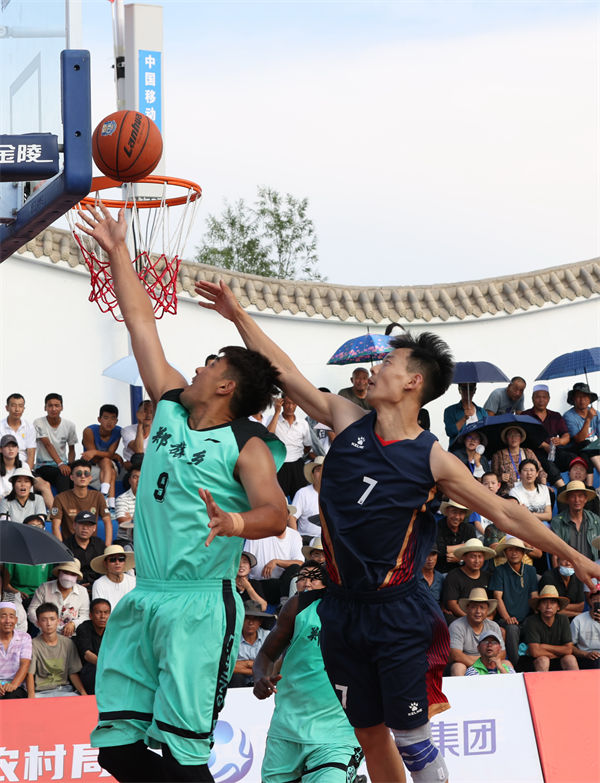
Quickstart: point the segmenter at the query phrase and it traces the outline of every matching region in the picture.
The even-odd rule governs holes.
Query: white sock
[[[107,501],[107,507],[110,509],[114,509],[115,507],[115,497],[108,497],[106,503]]]
[[[110,483],[108,482],[102,482],[100,486],[100,491],[103,495],[107,496],[110,489]]]

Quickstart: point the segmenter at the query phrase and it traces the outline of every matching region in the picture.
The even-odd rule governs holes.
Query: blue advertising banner
[[[162,113],[161,109],[162,97],[162,53],[158,51],[144,50],[139,49],[138,54],[138,69],[139,73],[138,96],[138,103],[139,111],[147,116],[155,122],[162,133]]]

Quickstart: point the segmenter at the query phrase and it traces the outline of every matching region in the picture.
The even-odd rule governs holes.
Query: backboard
[[[50,133],[56,135],[61,153],[59,174],[51,180],[20,183],[0,182],[0,261],[4,259],[55,220],[89,191],[91,176],[89,53],[69,48],[78,44],[81,37],[81,0],[1,0],[0,11],[0,134]]]

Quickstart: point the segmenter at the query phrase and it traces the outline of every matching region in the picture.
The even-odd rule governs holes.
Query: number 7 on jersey
[[[368,485],[367,488],[360,497],[357,502],[361,506],[374,488],[378,481],[367,476],[363,476],[363,481]]]

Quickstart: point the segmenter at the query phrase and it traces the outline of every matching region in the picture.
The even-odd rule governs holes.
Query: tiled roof
[[[600,258],[514,275],[441,285],[413,286],[345,286],[328,283],[299,281],[284,281],[228,271],[192,262],[183,262],[179,271],[178,290],[195,297],[193,286],[195,280],[215,281],[222,278],[230,285],[244,307],[251,305],[259,311],[268,310],[275,313],[302,314],[330,319],[382,322],[395,321],[407,322],[475,318],[503,313],[509,315],[550,304],[567,303],[581,298],[588,299],[600,295]],[[38,258],[45,256],[55,263],[63,261],[75,268],[84,262],[70,232],[50,227],[25,245],[18,253],[29,253]]]

